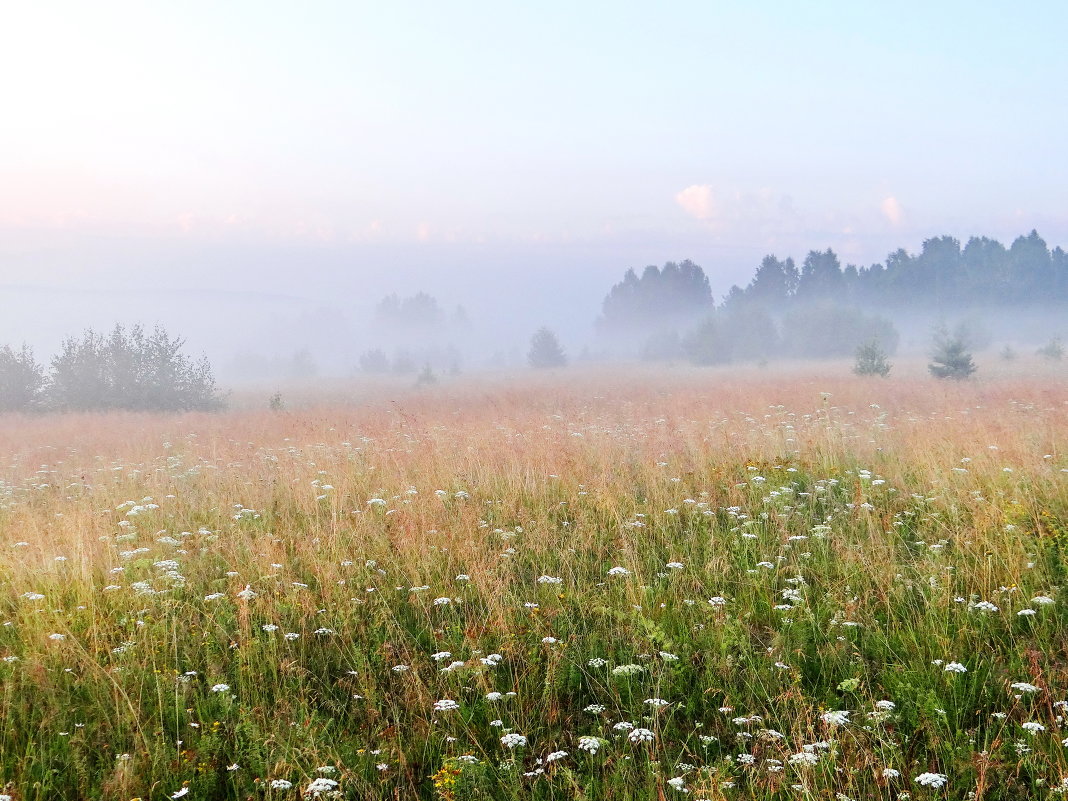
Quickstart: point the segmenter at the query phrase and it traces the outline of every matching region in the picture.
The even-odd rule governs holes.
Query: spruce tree
[[[545,368],[560,367],[566,365],[567,359],[556,335],[546,327],[542,327],[533,335],[527,358],[530,366],[537,368]]]
[[[931,355],[932,360],[928,367],[931,374],[938,378],[960,380],[966,379],[974,373],[977,369],[963,337],[960,332],[950,335],[943,327],[936,332],[934,350]]]
[[[889,373],[892,366],[888,359],[887,354],[877,339],[873,339],[857,347],[855,364],[853,370],[856,375],[863,376],[877,376],[886,377]]]

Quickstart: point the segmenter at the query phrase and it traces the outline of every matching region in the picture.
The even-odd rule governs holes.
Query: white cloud
[[[691,185],[677,194],[675,200],[685,212],[699,220],[711,220],[718,216],[720,210],[718,202],[713,193],[712,187],[708,185]]]
[[[897,199],[893,196],[889,196],[882,201],[880,208],[883,214],[890,223],[895,226],[899,225],[902,221],[903,217],[903,210],[901,205]]]

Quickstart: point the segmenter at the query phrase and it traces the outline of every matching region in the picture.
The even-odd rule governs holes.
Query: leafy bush
[[[195,362],[182,353],[183,340],[171,337],[161,326],[148,335],[139,324],[127,330],[118,325],[107,338],[88,329],[79,340],[72,337],[64,341],[60,353],[53,359],[49,395],[51,404],[62,410],[93,410],[120,409],[140,411],[168,411],[213,410],[221,406],[210,364],[203,358]]]

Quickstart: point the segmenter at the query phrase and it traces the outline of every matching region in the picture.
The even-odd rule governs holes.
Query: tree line
[[[1051,250],[1035,229],[1027,235],[1017,237],[1009,247],[989,237],[971,237],[963,247],[958,239],[946,235],[925,240],[918,255],[899,249],[890,254],[884,262],[861,267],[849,263],[843,267],[833,250],[810,251],[798,269],[791,257],[781,260],[772,254],[765,257],[747,287],[732,287],[724,302],[775,304],[806,301],[832,301],[862,305],[947,307],[963,305],[1054,304],[1068,302],[1068,254],[1059,246]]]
[[[214,410],[222,407],[211,366],[205,358],[195,360],[181,352],[185,341],[170,335],[160,326],[147,333],[140,324],[128,328],[118,325],[106,336],[89,330],[80,336],[66,338],[47,369],[35,360],[32,349],[25,345],[18,349],[5,345],[0,348],[0,412],[129,410],[134,411],[175,411]]]
[[[606,295],[596,325],[600,333],[635,344],[642,356],[649,359],[685,358],[703,364],[765,359],[773,356],[812,357],[847,356],[862,344],[877,340],[885,351],[892,353],[900,337],[891,322],[875,310],[900,308],[940,310],[983,305],[1034,304],[1050,307],[1068,303],[1068,255],[1059,246],[1051,250],[1035,230],[1007,246],[987,237],[972,237],[963,248],[952,236],[927,239],[917,255],[898,249],[883,263],[859,268],[848,263],[844,268],[834,250],[810,251],[798,268],[793,259],[766,255],[746,287],[734,286],[717,305],[703,269],[690,261],[647,267],[639,274],[632,268]]]
[[[851,264],[843,266],[833,249],[809,251],[799,268],[792,257],[765,256],[746,287],[733,286],[719,306],[756,305],[779,309],[791,304],[829,302],[869,306],[927,306],[1031,304],[1056,304],[1068,302],[1068,254],[1060,246],[1051,249],[1034,229],[1028,235],[1019,237],[1008,247],[989,237],[973,237],[962,247],[959,240],[947,235],[925,240],[918,255],[898,248],[883,262],[864,267]],[[705,272],[691,261],[646,267],[640,276],[632,268],[605,296],[598,328],[611,331],[701,315],[716,307]]]

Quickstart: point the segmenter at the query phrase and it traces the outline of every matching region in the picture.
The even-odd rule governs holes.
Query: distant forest
[[[843,268],[834,250],[810,251],[799,268],[792,258],[765,257],[746,287],[733,286],[719,305],[714,300],[705,271],[691,261],[646,267],[640,274],[630,269],[605,297],[597,327],[605,335],[643,338],[642,355],[653,359],[685,356],[698,363],[714,363],[784,355],[814,357],[849,355],[862,342],[878,339],[892,352],[899,337],[890,320],[873,312],[924,311],[935,313],[976,308],[1038,306],[1053,308],[1068,305],[1068,254],[1060,246],[1051,250],[1035,230],[1008,246],[988,237],[972,237],[965,246],[949,235],[926,240],[917,255],[898,248],[883,262],[864,267],[848,264]]]
[[[988,237],[972,237],[963,247],[955,237],[943,236],[926,240],[917,255],[898,248],[883,262],[864,267],[848,264],[843,268],[834,250],[810,251],[798,269],[793,259],[766,255],[747,287],[733,286],[724,299],[723,307],[746,302],[778,307],[793,301],[826,301],[865,306],[949,307],[1018,304],[1058,304],[1068,302],[1068,254],[1060,246],[1052,250],[1034,229],[1026,236],[1020,236],[1008,247]],[[599,326],[609,329],[709,311],[716,305],[703,269],[689,261],[646,267],[640,277],[632,268],[606,296]]]

